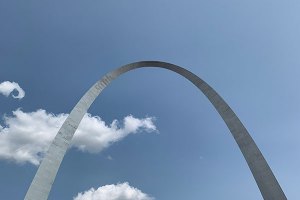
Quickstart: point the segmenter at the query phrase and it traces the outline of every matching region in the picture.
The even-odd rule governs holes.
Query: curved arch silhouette
[[[213,105],[223,119],[232,134],[242,153],[254,177],[264,199],[267,200],[283,200],[287,199],[278,182],[262,154],[246,129],[236,115],[228,105],[217,93],[214,89],[210,87],[207,83],[191,72],[183,68],[173,64],[157,61],[143,61],[125,65],[107,74],[100,80],[93,85],[83,96],[73,109],[68,117],[63,124],[50,146],[46,155],[41,163],[35,176],[29,188],[25,197],[25,200],[47,200],[50,191],[60,165],[75,132],[84,115],[90,106],[105,87],[114,79],[126,72],[134,69],[146,67],[154,67],[167,69],[177,73],[189,80],[197,87],[200,89]]]

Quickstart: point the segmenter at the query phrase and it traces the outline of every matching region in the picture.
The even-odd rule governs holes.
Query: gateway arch
[[[253,175],[262,195],[265,200],[285,200],[287,199],[278,182],[262,154],[250,135],[239,119],[233,111],[217,92],[204,81],[190,71],[176,65],[164,62],[156,61],[143,61],[125,65],[107,74],[100,80],[93,85],[84,95],[72,110],[70,114],[61,127],[49,148],[47,153],[42,161],[32,182],[28,190],[24,200],[47,200],[50,191],[58,170],[65,154],[71,142],[73,136],[83,117],[91,105],[105,87],[113,80],[122,74],[138,68],[150,67],[163,68],[177,73],[184,77],[194,84],[199,89],[200,89],[213,105],[226,124],[239,147]]]

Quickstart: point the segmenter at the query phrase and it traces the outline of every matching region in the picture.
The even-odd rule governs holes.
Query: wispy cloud
[[[107,185],[100,187],[97,189],[92,188],[84,192],[78,194],[73,200],[153,200],[155,199],[151,197],[140,190],[131,186],[126,182],[125,183],[121,183],[114,185],[115,184],[109,185]]]
[[[25,91],[20,87],[18,83],[15,82],[5,81],[1,83],[0,84],[0,93],[1,93],[6,96],[8,96],[15,90],[16,90],[18,91],[18,95],[12,95],[14,99],[15,98],[22,99],[25,95]]]
[[[108,161],[109,160],[113,160],[113,157],[109,155],[110,156],[107,156]]]
[[[0,159],[12,160],[18,163],[23,163],[27,162],[38,165],[43,157],[55,135],[68,115],[63,113],[56,115],[41,109],[33,112],[26,113],[19,109],[14,111],[12,116],[4,116],[4,126],[0,126]],[[98,153],[112,144],[124,138],[130,134],[133,134],[145,131],[150,132],[156,131],[156,126],[154,125],[153,118],[150,117],[138,119],[130,115],[125,117],[120,124],[116,119],[108,126],[100,117],[89,114],[86,114],[76,132],[72,141],[72,146],[82,151],[86,151],[92,153]]]

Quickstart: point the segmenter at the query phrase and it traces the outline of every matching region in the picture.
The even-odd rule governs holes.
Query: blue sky
[[[299,125],[300,110],[298,89],[300,84],[300,24],[300,1],[257,0],[249,1],[222,0],[206,1],[191,0],[185,1],[156,0],[148,1],[82,1],[76,0],[40,1],[0,0],[0,83],[7,81],[16,82],[26,93],[24,99],[16,99],[0,94],[0,108],[1,126],[6,127],[4,115],[13,118],[13,112],[19,108],[26,114],[42,109],[54,116],[69,112],[88,88],[106,73],[124,64],[142,60],[159,60],[169,62],[185,67],[205,80],[223,97],[240,118],[260,148],[289,199],[297,199],[300,184],[299,159],[300,146]],[[131,115],[139,119],[153,117],[157,131],[148,132],[143,129],[137,134],[130,134],[97,153],[83,152],[75,148],[70,149],[64,159],[48,200],[71,199],[81,192],[107,185],[126,183],[156,199],[262,199],[254,180],[238,148],[223,121],[205,97],[190,83],[174,73],[160,69],[140,69],[121,76],[106,88],[89,110],[93,116],[98,116],[109,125],[115,119],[122,121],[124,117]],[[20,163],[0,156],[0,199],[23,199],[38,167],[28,162]]]

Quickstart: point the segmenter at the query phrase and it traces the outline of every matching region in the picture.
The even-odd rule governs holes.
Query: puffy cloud
[[[14,111],[12,116],[4,116],[4,126],[0,126],[0,159],[11,160],[20,163],[28,162],[33,164],[38,165],[65,119],[67,118],[68,114],[61,113],[56,115],[41,109],[33,112],[26,113],[19,109]],[[130,134],[134,134],[142,131],[151,132],[156,131],[156,127],[153,122],[153,118],[149,117],[140,119],[134,117],[130,115],[125,117],[121,124],[115,119],[110,125],[106,125],[104,121],[100,117],[87,114],[84,117],[75,134],[72,141],[72,146],[82,151],[86,151],[92,153],[97,153]]]
[[[144,193],[140,190],[131,186],[126,182],[125,183],[121,183],[114,185],[115,184],[109,185],[107,185],[100,187],[97,189],[92,188],[82,193],[80,193],[72,200],[153,200],[155,199],[151,197]]]
[[[107,147],[111,144],[120,140],[130,134],[134,134],[138,132],[144,131],[148,132],[155,131],[156,128],[153,122],[153,118],[149,118],[151,117],[141,119],[135,118],[131,115],[125,117],[123,121],[123,125],[119,127],[119,121],[115,120],[108,126],[98,117],[93,117],[88,113],[84,118],[73,139],[72,144],[76,147],[83,151],[87,151],[92,153],[96,153]]]
[[[25,95],[25,91],[20,87],[18,83],[15,82],[5,81],[1,83],[0,84],[0,93],[1,93],[6,96],[8,96],[15,90],[19,91],[17,96],[13,95],[12,94],[13,98],[15,98],[22,99]]]

